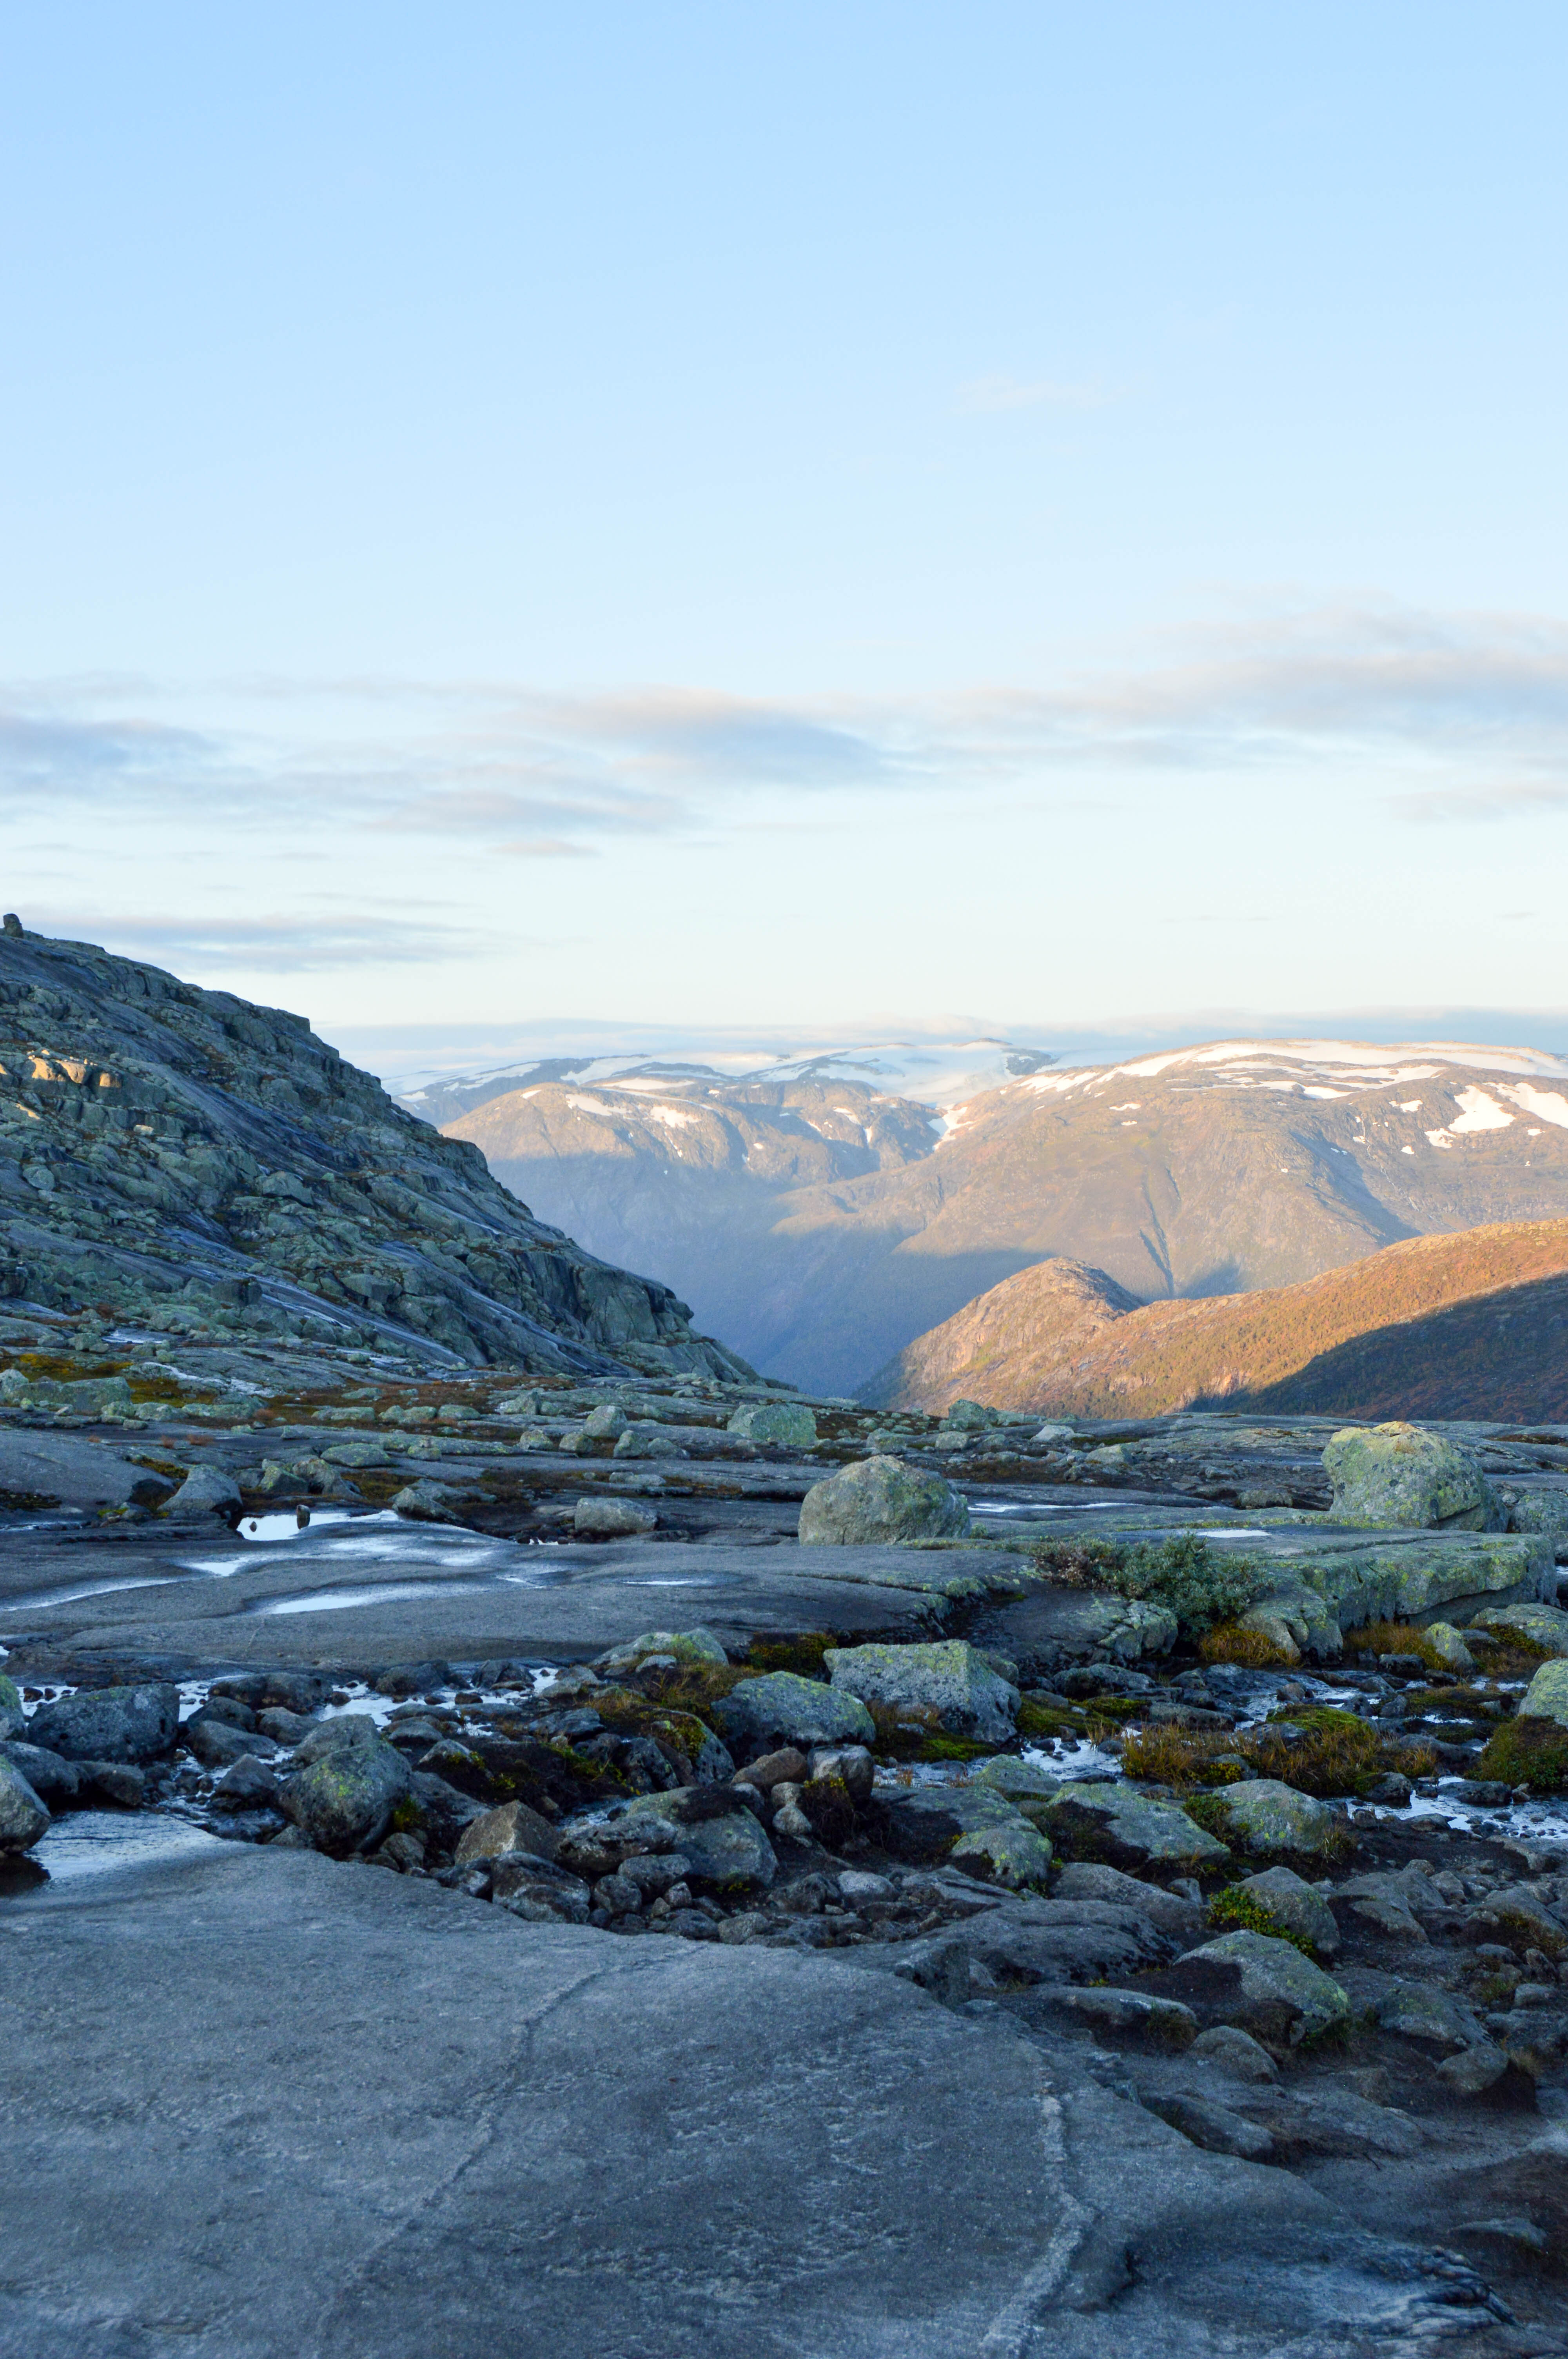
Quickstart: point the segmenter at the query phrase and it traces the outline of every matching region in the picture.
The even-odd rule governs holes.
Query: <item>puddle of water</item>
[[[346,1611],[387,1603],[481,1592],[490,1585],[484,1582],[432,1580],[327,1589],[261,1603],[247,1609],[251,1617],[267,1618],[308,1613]]]
[[[157,1864],[174,1859],[211,1854],[222,1847],[220,1839],[174,1816],[144,1811],[122,1813],[88,1810],[60,1814],[29,1855],[47,1870],[53,1883],[73,1882],[132,1867]]]
[[[312,1509],[308,1521],[300,1525],[295,1509],[242,1518],[236,1528],[237,1536],[247,1541],[266,1544],[297,1539],[332,1525],[351,1520],[349,1511],[341,1509]]]

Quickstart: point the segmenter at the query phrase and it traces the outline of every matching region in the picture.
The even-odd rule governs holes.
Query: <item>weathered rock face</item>
[[[1506,1519],[1476,1456],[1457,1443],[1412,1424],[1396,1421],[1368,1430],[1348,1428],[1333,1438],[1324,1451],[1324,1466],[1335,1487],[1331,1514],[1336,1522],[1357,1526],[1421,1528],[1502,1529]]]
[[[62,1309],[101,1304],[169,1333],[212,1328],[426,1341],[472,1363],[503,1361],[557,1369],[747,1373],[730,1353],[693,1334],[687,1310],[665,1287],[602,1263],[539,1221],[492,1178],[477,1148],[433,1131],[314,1036],[304,1018],[185,984],[156,968],[86,945],[7,932],[0,940],[0,1289]]]
[[[1020,1699],[1020,1690],[991,1669],[975,1648],[960,1639],[910,1646],[869,1646],[827,1649],[824,1658],[833,1687],[858,1697],[866,1704],[906,1705],[935,1712],[945,1731],[986,1742],[1004,1743],[1012,1736]]]
[[[81,1690],[38,1708],[28,1726],[28,1741],[70,1759],[142,1764],[169,1751],[178,1724],[178,1690],[169,1683],[151,1683],[139,1686]]]
[[[850,1464],[808,1491],[800,1509],[799,1538],[803,1545],[859,1545],[896,1542],[926,1538],[962,1538],[969,1531],[968,1509],[960,1495],[938,1475],[914,1471],[895,1457],[878,1455]]]

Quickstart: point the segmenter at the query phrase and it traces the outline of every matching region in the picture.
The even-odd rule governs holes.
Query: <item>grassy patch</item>
[[[1288,1928],[1251,1894],[1234,1885],[1215,1895],[1209,1902],[1210,1923],[1222,1931],[1248,1930],[1289,1942],[1309,1959],[1314,1956],[1313,1945],[1306,1937]]]
[[[1269,1724],[1249,1735],[1238,1747],[1255,1766],[1257,1776],[1277,1779],[1319,1799],[1357,1792],[1375,1780],[1386,1765],[1379,1732],[1357,1715],[1326,1706],[1281,1714],[1306,1734],[1294,1741],[1272,1733]]]
[[[1289,1668],[1294,1658],[1262,1632],[1245,1627],[1235,1622],[1221,1622],[1210,1629],[1200,1641],[1198,1651],[1201,1661],[1211,1664],[1228,1664],[1259,1669]]]
[[[1130,1777],[1169,1785],[1179,1789],[1237,1783],[1251,1774],[1244,1760],[1236,1761],[1240,1746],[1233,1736],[1208,1731],[1185,1731],[1173,1726],[1150,1729],[1129,1740],[1122,1756],[1122,1767]]]
[[[1500,1779],[1511,1785],[1528,1784],[1537,1793],[1559,1793],[1568,1790],[1568,1730],[1546,1717],[1515,1718],[1507,1721],[1494,1732],[1479,1759],[1476,1774],[1481,1779]]]
[[[1552,1658],[1552,1650],[1518,1631],[1497,1632],[1468,1629],[1463,1634],[1479,1667],[1487,1676],[1502,1680],[1531,1678],[1542,1661]]]
[[[1187,1533],[1153,1544],[1132,1546],[1090,1538],[1038,1541],[1031,1553],[1037,1570],[1060,1585],[1106,1589],[1131,1600],[1162,1605],[1175,1614],[1181,1637],[1192,1644],[1217,1625],[1229,1623],[1267,1587],[1267,1576],[1251,1559],[1216,1550],[1201,1535]]]
[[[1436,1759],[1429,1745],[1385,1742],[1375,1728],[1350,1713],[1322,1707],[1288,1715],[1293,1727],[1306,1731],[1300,1740],[1289,1740],[1267,1726],[1240,1733],[1153,1727],[1130,1739],[1121,1757],[1124,1772],[1136,1779],[1170,1786],[1185,1797],[1184,1805],[1196,1817],[1204,1790],[1254,1778],[1270,1778],[1321,1799],[1365,1792],[1383,1772],[1395,1769],[1412,1778],[1432,1774]],[[1223,1821],[1208,1830],[1224,1834]]]
[[[1344,1634],[1344,1653],[1346,1659],[1373,1658],[1385,1655],[1414,1657],[1429,1669],[1442,1670],[1449,1667],[1419,1625],[1384,1621],[1366,1624]]]
[[[808,1632],[753,1639],[747,1651],[747,1669],[751,1676],[782,1671],[816,1680],[827,1679],[823,1659],[826,1651],[839,1642],[829,1632]]]
[[[1025,1740],[1079,1737],[1087,1733],[1087,1721],[1085,1715],[1067,1710],[1039,1705],[1026,1701],[1021,1704],[1017,1716],[1017,1727],[1020,1737]]]

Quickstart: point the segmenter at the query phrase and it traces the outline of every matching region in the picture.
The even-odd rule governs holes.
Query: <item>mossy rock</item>
[[[1516,1718],[1504,1722],[1493,1734],[1478,1760],[1476,1775],[1481,1779],[1502,1781],[1515,1787],[1527,1783],[1536,1794],[1555,1794],[1568,1791],[1568,1728],[1548,1718]]]

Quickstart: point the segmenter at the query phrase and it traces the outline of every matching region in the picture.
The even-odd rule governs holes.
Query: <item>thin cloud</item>
[[[428,921],[327,911],[320,914],[123,918],[63,908],[23,911],[25,926],[57,940],[76,940],[157,964],[168,960],[181,967],[215,962],[226,969],[287,972],[340,970],[367,963],[435,962],[470,952],[495,938]]]
[[[1006,374],[995,374],[971,380],[959,387],[955,406],[961,414],[992,414],[1042,407],[1084,411],[1104,408],[1119,397],[1116,390],[1099,381],[1021,380]]]

